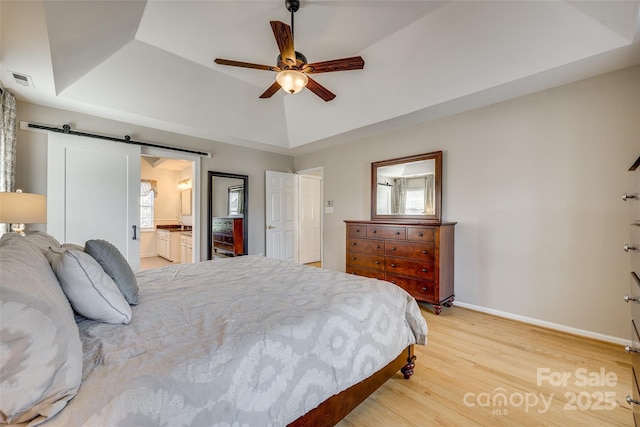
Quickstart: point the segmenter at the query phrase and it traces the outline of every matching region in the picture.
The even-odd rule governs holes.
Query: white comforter
[[[82,319],[78,324],[84,349],[83,382],[76,397],[47,426],[283,426],[301,416],[329,397],[364,379],[387,364],[409,344],[426,344],[427,326],[414,299],[401,289],[386,282],[254,256],[175,266],[139,272],[140,304],[133,307],[133,319],[129,325],[112,325]]]

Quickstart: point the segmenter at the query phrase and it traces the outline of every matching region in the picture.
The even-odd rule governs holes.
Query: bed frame
[[[397,372],[401,371],[405,379],[409,379],[413,373],[415,357],[413,350],[413,344],[401,352],[399,356],[371,376],[323,402],[317,407],[296,420],[289,424],[288,427],[327,427],[334,426],[350,412],[362,402]]]

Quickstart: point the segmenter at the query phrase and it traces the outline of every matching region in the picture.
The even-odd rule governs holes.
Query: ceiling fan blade
[[[270,21],[274,36],[279,49],[282,60],[286,65],[292,66],[296,66],[296,58],[292,32],[290,26],[280,21]]]
[[[275,94],[281,87],[277,81],[276,81],[262,94],[261,94],[259,98],[269,98]]]
[[[308,74],[323,73],[328,72],[341,71],[356,70],[363,69],[364,65],[364,60],[360,55],[355,57],[351,57],[308,64],[303,67],[303,71]]]
[[[330,101],[337,96],[314,80],[308,77],[308,82],[306,88],[308,89],[324,100],[326,102]]]
[[[214,61],[214,62],[221,65],[224,65],[240,67],[256,69],[272,71],[281,71],[278,67],[244,62],[217,58]]]

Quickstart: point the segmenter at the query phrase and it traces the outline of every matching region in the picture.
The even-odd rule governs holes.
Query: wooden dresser
[[[346,236],[346,273],[354,274],[388,281],[403,288],[417,300],[432,303],[435,314],[440,314],[443,306],[450,306],[454,299],[454,223],[436,223],[364,221],[356,221],[346,220],[347,231]]]
[[[629,204],[629,224],[630,228],[629,241],[623,248],[630,256],[630,292],[624,299],[630,303],[631,315],[631,345],[626,348],[631,355],[632,369],[634,378],[632,382],[632,395],[626,397],[627,402],[633,404],[633,414],[636,427],[640,424],[640,309],[640,159],[639,157],[629,170],[630,174],[629,190],[623,195],[623,199]]]
[[[215,253],[221,252],[226,255],[236,256],[244,254],[244,248],[243,217],[214,217],[212,220],[212,245]]]

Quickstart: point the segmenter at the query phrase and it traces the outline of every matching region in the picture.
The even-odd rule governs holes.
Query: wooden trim
[[[399,356],[373,375],[324,401],[317,407],[296,420],[289,424],[288,427],[327,427],[334,426],[390,378],[394,376],[404,366],[408,363],[408,358],[413,357],[413,344],[401,352]]]

